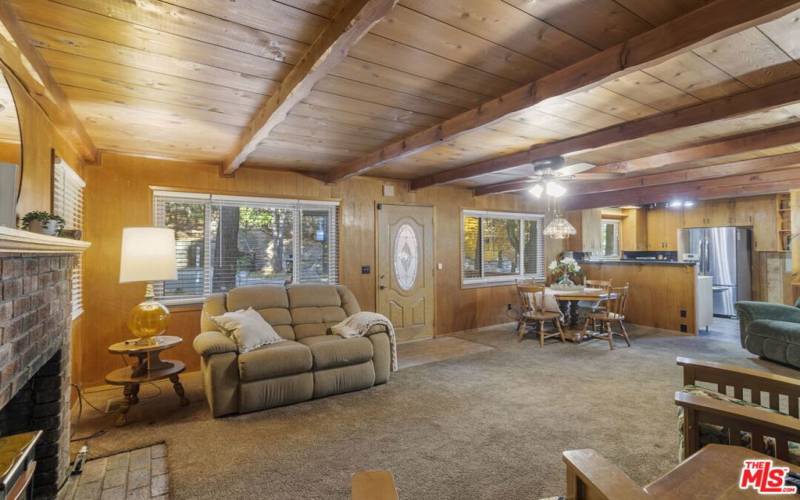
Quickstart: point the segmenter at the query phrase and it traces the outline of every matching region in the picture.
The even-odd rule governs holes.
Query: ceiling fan
[[[554,198],[558,198],[566,194],[567,190],[562,183],[580,180],[601,180],[618,177],[622,174],[592,173],[584,173],[597,165],[584,162],[567,165],[564,156],[557,156],[536,160],[531,163],[532,173],[529,177],[532,183],[528,190],[534,197],[539,198],[544,194]]]

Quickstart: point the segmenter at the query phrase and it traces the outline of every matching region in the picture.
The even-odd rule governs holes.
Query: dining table
[[[546,293],[553,295],[558,302],[559,308],[564,317],[565,335],[567,339],[577,343],[584,342],[604,333],[588,329],[584,335],[584,324],[585,318],[582,318],[579,311],[579,302],[590,302],[594,304],[599,305],[608,300],[615,298],[615,294],[609,293],[604,288],[578,287],[568,289],[564,289],[551,287],[547,287]]]

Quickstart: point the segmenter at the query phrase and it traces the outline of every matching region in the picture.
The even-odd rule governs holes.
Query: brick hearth
[[[0,436],[35,430],[44,430],[43,438],[36,449],[37,471],[35,477],[35,496],[39,498],[54,498],[58,486],[64,478],[69,464],[70,332],[71,324],[71,270],[77,258],[67,255],[5,255],[0,258],[0,409]]]

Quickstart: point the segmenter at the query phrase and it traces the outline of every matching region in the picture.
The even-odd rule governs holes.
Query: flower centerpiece
[[[549,264],[548,268],[550,275],[551,281],[555,283],[554,288],[571,289],[576,287],[575,280],[579,280],[582,275],[582,269],[575,259],[571,257],[565,257],[559,260],[554,260]]]

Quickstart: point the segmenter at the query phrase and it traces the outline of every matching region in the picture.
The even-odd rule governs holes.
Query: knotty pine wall
[[[83,162],[73,148],[54,127],[50,120],[25,89],[12,75],[7,75],[6,79],[13,95],[21,130],[23,177],[17,212],[18,216],[22,217],[28,212],[36,210],[52,211],[52,156],[54,151],[68,162],[79,174],[83,176]],[[80,363],[82,349],[79,332],[83,331],[83,315],[73,322],[72,355],[72,368],[73,378],[78,378],[82,370]],[[0,162],[19,163],[19,144],[3,144],[0,148]]]
[[[517,301],[514,286],[463,289],[460,282],[460,214],[462,209],[469,208],[530,212],[541,212],[540,207],[517,196],[493,196],[474,198],[469,190],[450,187],[431,188],[412,194],[403,183],[395,183],[395,197],[382,197],[383,181],[370,178],[356,178],[331,186],[295,173],[241,168],[232,179],[220,177],[217,167],[198,163],[172,162],[105,153],[100,166],[87,166],[84,172],[87,185],[85,212],[86,239],[93,243],[84,256],[84,313],[80,332],[81,382],[88,385],[100,383],[107,372],[121,366],[122,361],[106,352],[107,345],[131,337],[125,324],[130,309],[143,298],[144,284],[118,284],[121,231],[126,226],[148,225],[152,223],[151,186],[166,187],[216,193],[314,199],[337,199],[341,200],[340,255],[340,280],[353,291],[364,309],[375,310],[375,203],[406,203],[434,206],[435,262],[443,263],[443,269],[436,272],[436,300],[435,333],[439,335],[507,322],[506,305]],[[172,323],[167,334],[181,336],[186,342],[169,352],[170,356],[185,361],[189,370],[199,369],[199,360],[191,346],[192,339],[199,333],[199,306],[173,307]],[[547,241],[547,259],[560,252],[561,246]],[[368,275],[361,275],[361,265],[369,265],[373,272]]]

